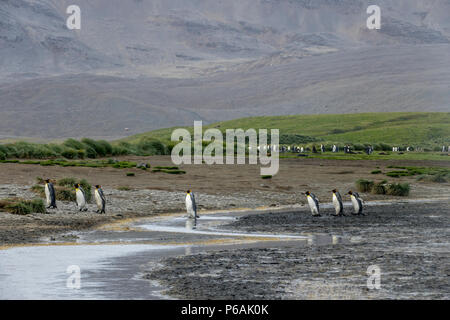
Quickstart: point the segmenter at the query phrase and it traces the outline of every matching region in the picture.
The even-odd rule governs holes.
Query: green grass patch
[[[131,172],[126,173],[126,176],[129,177],[134,177],[135,175],[135,173]]]
[[[380,170],[375,170],[371,171],[371,174],[380,174],[383,172]]]
[[[450,112],[400,112],[388,113],[377,113],[333,114],[308,115],[267,116],[244,118],[215,123],[204,127],[203,129],[216,128],[224,133],[228,129],[241,128],[245,130],[252,128],[257,129],[280,129],[280,144],[301,144],[307,146],[324,143],[328,152],[331,144],[338,144],[341,148],[344,144],[359,145],[363,146],[370,144],[378,151],[391,151],[394,145],[402,148],[418,146],[439,152],[443,145],[447,145],[450,135]],[[176,128],[166,128],[131,136],[118,141],[125,143],[136,143],[144,138],[158,140],[169,145],[172,131]],[[403,155],[394,154],[397,159],[416,152],[410,152]],[[185,128],[193,134],[193,126]]]
[[[272,179],[272,175],[262,175],[261,178],[264,179]]]
[[[12,198],[8,199],[0,200],[0,209],[13,214],[22,215],[27,215],[33,213],[46,213],[46,209],[44,203],[41,199],[26,200],[18,198]]]
[[[433,182],[444,183],[447,181],[447,177],[450,177],[450,168],[440,167],[425,167],[403,166],[390,166],[387,168],[396,169],[403,169],[401,170],[396,170],[385,173],[388,176],[397,178],[403,176],[414,176],[418,175],[417,181],[429,181]]]

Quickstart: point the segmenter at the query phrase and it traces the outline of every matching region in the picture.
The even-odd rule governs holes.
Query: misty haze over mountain
[[[112,138],[169,126],[192,125],[194,120],[202,120],[206,123],[249,116],[297,114],[402,111],[450,111],[450,0],[381,0],[377,1],[351,0],[89,0],[0,0],[0,137],[29,137],[56,138],[85,136]],[[66,26],[66,8],[73,3],[81,7],[81,30],[68,30]],[[368,30],[366,9],[371,3],[381,6],[381,30]]]

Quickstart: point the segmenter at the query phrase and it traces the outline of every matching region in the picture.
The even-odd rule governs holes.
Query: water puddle
[[[234,232],[229,230],[221,230],[221,226],[250,212],[231,212],[227,214],[221,212],[214,214],[203,214],[195,223],[181,215],[162,216],[131,223],[128,230],[98,230],[80,233],[76,245],[52,245],[16,247],[0,251],[0,299],[168,299],[160,293],[164,288],[153,282],[142,279],[143,272],[155,266],[161,258],[179,255],[187,255],[211,250],[285,246],[331,245],[352,243],[349,239],[338,235],[313,235]],[[67,287],[67,282],[71,274],[66,272],[69,266],[78,266],[81,273],[81,289],[74,289]]]

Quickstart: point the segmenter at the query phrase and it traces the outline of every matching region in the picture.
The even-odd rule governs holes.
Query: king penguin
[[[337,216],[343,216],[343,204],[341,196],[339,192],[335,189],[332,190],[333,194],[332,199],[333,205],[335,209],[336,213],[334,214]]]
[[[195,197],[194,193],[190,190],[188,190],[186,194],[186,208],[188,215],[189,218],[195,218],[195,219],[199,218],[199,217],[197,213],[197,208],[196,204]]]
[[[52,183],[51,183],[49,179],[48,179],[46,180],[45,181],[45,192],[47,204],[47,208],[49,209],[50,208],[55,209],[57,208],[56,203],[56,197],[54,187]]]
[[[98,209],[96,212],[97,213],[106,213],[105,209],[106,205],[106,199],[104,195],[103,191],[100,185],[97,185],[96,184],[94,193],[96,202]]]
[[[307,198],[308,202],[309,205],[313,216],[320,216],[319,207],[319,201],[317,197],[312,193],[308,191],[304,193],[305,194]]]
[[[80,184],[75,184],[76,196],[76,201],[79,211],[87,211],[86,202],[85,192],[81,186]]]
[[[363,210],[362,200],[357,192],[352,192],[351,190],[347,193],[349,194],[353,205],[354,211],[354,215],[361,215]]]

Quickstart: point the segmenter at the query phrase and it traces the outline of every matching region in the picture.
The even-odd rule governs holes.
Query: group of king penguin
[[[200,217],[197,214],[197,207],[194,194],[190,189],[186,193],[186,207],[188,218],[192,220],[194,227],[196,224],[196,219]],[[344,208],[342,198],[338,190],[334,189],[332,192],[332,200],[335,211],[334,216],[344,216]],[[363,201],[357,192],[348,191],[350,192],[346,193],[349,195],[354,209],[352,215],[362,215],[363,207]],[[313,216],[320,216],[319,199],[311,192],[307,191],[305,194],[307,198],[309,207],[310,207]]]
[[[48,178],[45,182],[45,192],[47,204],[47,209],[57,209],[56,202],[56,195],[53,183]],[[80,212],[85,212],[89,209],[87,207],[86,194],[84,190],[80,184],[75,184],[74,187],[76,195],[76,199],[77,207]],[[95,212],[101,214],[106,213],[106,198],[100,185],[95,185],[94,195],[98,210]]]
[[[332,199],[333,205],[335,209],[335,213],[334,216],[344,216],[344,210],[342,198],[339,192],[335,188],[332,192]],[[356,215],[362,215],[363,207],[363,201],[357,192],[348,191],[350,192],[346,193],[349,195],[353,206],[354,212],[351,214]],[[307,191],[305,193],[311,212],[313,216],[320,216],[319,199],[311,192]]]
[[[188,214],[188,218],[194,220],[194,227],[196,224],[196,219],[199,218],[197,211],[197,207],[194,193],[190,189],[186,193],[186,209]],[[52,182],[48,178],[45,182],[45,192],[47,203],[47,209],[56,209],[56,193]],[[77,207],[80,212],[88,211],[85,191],[79,183],[74,185],[75,190]],[[100,185],[95,186],[94,194],[98,210],[95,213],[106,213],[106,198]],[[333,205],[335,209],[335,216],[344,216],[344,208],[342,198],[339,192],[335,189],[331,191],[333,192],[332,199]],[[363,210],[363,201],[357,192],[348,191],[354,210],[353,215],[361,215]],[[314,194],[308,191],[305,194],[313,216],[320,216],[319,199]]]

